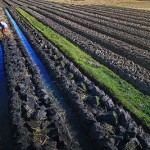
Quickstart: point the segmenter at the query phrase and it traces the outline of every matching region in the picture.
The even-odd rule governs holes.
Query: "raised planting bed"
[[[47,21],[48,19],[38,13],[35,13],[34,11],[34,13],[38,18],[39,14],[42,18],[42,22],[50,26],[59,33],[64,36],[72,42],[81,48],[95,59],[101,63],[108,67],[116,73],[121,77],[132,84],[133,85],[138,89],[143,92],[149,95],[150,87],[149,83],[150,75],[149,71],[137,64],[133,63],[132,58],[131,61],[126,58],[114,53],[110,50],[109,50],[104,47],[97,44],[82,36],[77,33],[72,31],[65,27],[49,19],[49,20],[48,24]],[[32,10],[31,13],[33,14]]]
[[[100,21],[104,19],[104,20],[108,20],[112,22],[114,22],[118,24],[128,25],[126,26],[130,27],[134,27],[137,28],[141,30],[144,30],[149,31],[150,27],[146,26],[148,27],[144,27],[143,25],[139,24],[135,24],[131,22],[122,21],[118,19],[115,19],[111,17],[107,17],[103,16],[103,13],[99,14],[100,15],[92,13],[85,11],[82,9],[76,9],[78,8],[77,6],[65,5],[61,4],[61,5],[59,4],[58,6],[58,3],[49,3],[51,2],[47,3],[46,1],[46,3],[42,1],[42,2],[38,0],[35,1],[40,5],[45,6],[45,8],[49,7],[53,7],[55,10],[55,6],[58,10],[58,8],[63,8],[63,10],[69,10],[71,14],[73,12],[79,13],[82,14],[86,15],[85,16],[85,18],[92,17],[94,19],[98,19],[98,21]],[[142,11],[137,10],[140,15],[137,17],[137,21],[139,16],[145,17],[148,18],[146,17],[150,17],[150,16],[145,13],[149,13],[149,11],[144,11],[144,14],[142,14]],[[130,13],[130,16],[133,15],[136,10],[131,9],[129,10],[133,13]],[[107,9],[109,7],[103,6]],[[83,7],[86,8],[86,7],[87,6]],[[117,10],[119,10],[118,7]],[[12,0],[14,1],[16,0]]]
[[[40,19],[42,16],[42,22],[47,25],[50,26],[59,33],[67,38],[77,45],[82,48],[91,55],[93,56],[93,58],[99,61],[103,64],[109,67],[110,68],[122,77],[131,83],[135,86],[140,90],[145,92],[145,93],[149,94],[149,87],[150,89],[149,82],[149,72],[145,69],[136,64],[131,61],[129,61],[126,59],[109,51],[103,47],[101,47],[98,45],[89,40],[84,37],[77,34],[57,23],[52,21],[52,20],[45,18],[44,16],[30,10],[30,13],[34,14],[38,18]],[[137,58],[140,59],[140,61],[137,62],[141,64],[141,61],[142,60],[146,61],[140,56]],[[132,59],[130,60],[133,60],[133,56]],[[126,56],[128,56],[127,53]],[[118,58],[118,62],[117,60]],[[141,78],[142,76],[142,80]],[[144,79],[144,83],[143,81]]]
[[[39,9],[39,13],[37,13],[29,9],[27,9],[28,12],[34,14],[39,20],[40,18],[40,16],[43,17],[43,15],[40,15],[41,13],[48,17],[47,22],[44,21],[45,24],[48,25],[53,24],[57,24],[55,23],[50,23],[53,22],[49,19],[51,19],[55,21],[61,25],[59,26],[64,26],[77,33],[83,35],[92,41],[95,42],[97,41],[98,43],[115,52],[116,53],[121,55],[127,58],[144,67],[148,69],[149,71],[149,68],[147,64],[149,64],[149,52],[145,51],[146,50],[138,49],[138,48],[127,44],[109,37],[105,35],[101,35],[101,36],[96,32],[83,27],[75,23],[73,23],[56,15],[47,13],[46,11],[40,10]],[[60,33],[60,31],[55,27],[51,25],[53,29]],[[34,8],[30,7],[33,9],[37,10],[37,9],[33,7]],[[44,12],[46,13],[43,13]],[[90,33],[87,33],[88,32]]]
[[[149,65],[146,65],[150,63],[149,61],[150,57],[149,55],[150,55],[148,51],[144,49],[137,48],[136,46],[131,45],[124,42],[100,33],[82,26],[78,24],[68,20],[62,18],[57,15],[52,14],[48,13],[47,12],[42,15],[40,15],[44,13],[43,12],[41,9],[39,13],[35,13],[34,8],[30,9],[26,9],[26,11],[27,11],[35,16],[39,19],[42,18],[39,16],[45,16],[51,19],[47,19],[46,25],[50,25],[47,23],[50,23],[52,19],[53,20],[59,24],[66,27],[75,32],[81,35],[86,37],[86,38],[103,46],[108,49],[109,49],[114,52],[129,59],[142,66],[149,70],[150,70]],[[145,41],[147,46],[149,45],[147,40],[143,39],[143,41]],[[54,30],[59,30],[54,27],[53,26]],[[112,33],[115,35],[115,32]],[[147,48],[148,50],[150,49],[148,48]],[[140,43],[142,43],[141,41]]]
[[[92,83],[88,78],[82,74],[76,66],[72,63],[49,41],[45,39],[45,37],[25,20],[21,22],[22,17],[18,16],[15,11],[11,10],[13,11],[13,15],[21,28],[24,32],[27,37],[34,48],[37,54],[45,65],[50,75],[54,78],[57,85],[64,95],[64,96],[68,97],[68,101],[78,115],[77,115],[81,123],[95,144],[97,149],[101,148],[103,149],[120,148],[124,147],[130,143],[134,144],[138,146],[137,141],[140,140],[141,142],[144,141],[143,147],[147,148],[146,138],[142,138],[148,136],[147,134],[142,135],[143,131],[138,134],[138,139],[133,139],[128,142],[123,138],[119,143],[115,143],[121,133],[121,132],[117,133],[117,131],[122,125],[127,131],[131,127],[137,128],[137,126],[127,113],[122,109],[121,109],[116,105],[114,105],[112,101],[107,94],[106,94]],[[124,114],[126,116],[124,121],[122,120],[123,116],[120,114]],[[125,146],[121,144],[121,141],[126,143]],[[88,99],[85,95],[89,95]],[[126,124],[132,125],[130,127]],[[115,137],[114,134],[118,134]],[[112,120],[110,120],[112,116]],[[126,123],[127,120],[127,124]]]
[[[103,6],[75,6],[65,5],[36,0],[34,3],[30,0],[26,1],[22,0],[17,1],[15,0],[10,1],[4,0],[8,7],[5,11],[9,21],[9,29],[13,29],[13,33],[7,38],[3,40],[4,61],[8,92],[10,117],[11,118],[12,140],[13,149],[18,150],[25,149],[42,150],[55,149],[62,150],[83,149],[87,150],[100,149],[105,150],[118,149],[122,150],[133,149],[137,150],[150,149],[150,119],[149,115],[150,106],[149,102],[150,98],[150,73],[147,65],[149,62],[149,50],[137,48],[136,42],[142,39],[149,39],[149,27],[138,23],[136,17],[140,13],[136,11],[108,7],[109,12],[108,15],[113,17],[111,18],[101,14],[100,12],[106,12],[107,7]],[[147,23],[148,13],[141,11],[140,21]],[[136,38],[132,45],[124,41],[128,35],[132,35],[132,39]],[[133,12],[129,18],[132,22],[124,22],[122,17],[126,17]],[[103,28],[99,30],[99,28],[104,26],[108,24],[107,28],[109,33]],[[117,40],[119,34],[122,40]],[[111,33],[117,32],[116,36]],[[102,16],[103,20],[98,21]],[[134,24],[134,17],[137,22]],[[94,9],[98,11],[96,15]],[[126,37],[122,37],[124,32]],[[17,6],[22,8],[13,8]],[[61,15],[58,11],[62,11]]]
[[[100,10],[94,11],[96,10],[88,7],[80,6],[78,6],[74,8],[76,8],[77,9],[86,11],[84,12],[89,12],[95,14],[104,16],[109,17],[110,17],[121,20],[134,23],[143,25],[149,27],[150,23],[148,18],[146,16],[145,18],[141,17],[139,16],[141,15],[133,16],[131,14],[129,15],[121,14],[110,11],[104,10],[98,9]]]
[[[35,3],[32,5],[28,7],[36,11],[45,16],[51,16],[51,14],[56,14],[54,15],[60,16],[65,19],[68,20],[72,21],[85,27],[89,29],[94,30],[100,33],[102,33],[104,34],[123,41],[136,46],[140,48],[147,49],[149,50],[150,48],[148,38],[149,40],[149,33],[123,27],[121,27],[115,24],[115,27],[116,29],[109,27],[113,24],[107,22],[107,23],[104,24],[100,22],[96,23],[92,21],[86,20],[84,19],[85,17],[80,18],[80,17],[77,16],[77,17],[73,14],[64,13],[63,10],[59,10],[58,11],[53,7],[49,8],[45,8],[45,6],[42,7],[41,5]],[[118,32],[118,28],[120,27],[120,29]],[[30,1],[30,5],[32,2],[33,1]],[[66,21],[69,26],[68,21]],[[35,5],[36,7],[36,8],[34,7]],[[132,32],[133,34],[133,35],[131,34]],[[146,38],[143,38],[145,37],[146,35]],[[28,1],[27,3],[29,3]],[[59,12],[61,11],[61,13]],[[142,35],[143,37],[141,37]],[[137,34],[139,35],[136,35]]]
[[[68,19],[72,19],[72,17],[76,17],[74,18],[80,19],[80,21],[84,20],[85,21],[89,21],[97,26],[99,25],[103,25],[107,27],[109,27],[122,31],[135,35],[139,36],[140,37],[144,37],[148,39],[149,37],[149,32],[144,30],[145,29],[141,27],[141,28],[132,27],[127,24],[126,26],[125,22],[123,25],[119,20],[117,22],[113,22],[113,19],[108,20],[103,18],[104,17],[99,18],[95,18],[97,17],[92,16],[88,13],[83,11],[76,11],[75,9],[67,8],[63,6],[61,6],[55,5],[57,6],[51,5],[45,5],[41,2],[34,2],[34,6],[36,6],[36,8],[42,8],[42,10],[45,10],[53,13],[54,11],[54,13],[59,11],[60,12],[61,10],[61,14],[59,13],[58,15],[62,15],[63,17],[62,13],[66,15],[67,13],[70,17],[71,14],[73,16],[70,18]],[[86,24],[86,26],[87,26],[89,27],[90,26]],[[17,1],[19,4],[21,3]],[[92,29],[92,26],[91,27]],[[147,29],[148,31],[148,28]]]
[[[7,81],[8,93],[10,104],[10,114],[12,130],[13,145],[13,149],[17,150],[26,149],[31,149],[35,150],[40,149],[70,149],[72,146],[73,140],[67,127],[64,123],[63,120],[57,112],[58,111],[54,105],[53,106],[53,101],[52,97],[55,96],[49,97],[47,94],[40,76],[38,68],[34,64],[16,34],[16,39],[12,40],[8,38],[3,41],[4,57],[6,77]]]
[[[142,102],[148,103],[146,104],[147,108],[143,110],[142,109],[142,115],[146,115],[147,114],[148,116],[148,110],[149,106],[148,102],[149,96],[147,96],[134,89],[131,85],[121,79],[108,69],[97,62],[78,48],[64,38],[45,26],[39,22],[33,17],[24,11],[20,9],[18,9],[29,21],[30,22],[44,34],[47,38],[55,43],[60,49],[63,53],[64,53],[76,63],[84,72],[98,83],[103,86],[115,96],[119,100],[134,113],[137,114],[141,107],[140,107],[141,99],[143,99]],[[139,107],[139,110],[133,111],[136,110],[132,107],[134,106]],[[93,68],[93,63],[99,65],[94,67]],[[92,64],[86,63],[90,61]],[[124,84],[120,84],[120,80],[122,83]],[[137,115],[139,117],[141,113]],[[147,122],[149,117],[147,116]],[[80,55],[77,54],[81,53],[80,54]],[[144,117],[140,118],[143,119],[143,118]]]

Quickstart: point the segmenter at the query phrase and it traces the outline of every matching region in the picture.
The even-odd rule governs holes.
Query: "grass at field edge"
[[[146,126],[150,127],[150,118],[148,114],[150,109],[150,105],[149,100],[150,102],[150,96],[145,95],[134,88],[133,86],[122,79],[112,71],[95,60],[90,56],[84,52],[79,48],[70,42],[65,38],[54,31],[50,28],[44,25],[35,18],[20,8],[16,8],[20,14],[24,17],[37,29],[51,41],[57,46],[58,46],[60,50],[64,53],[70,58],[74,60],[78,66],[79,66],[87,73],[99,83],[104,86],[111,91],[111,92],[120,102],[140,119]],[[98,67],[88,63],[89,61],[95,63],[93,64],[98,64]],[[144,107],[141,107],[141,104],[144,104]]]

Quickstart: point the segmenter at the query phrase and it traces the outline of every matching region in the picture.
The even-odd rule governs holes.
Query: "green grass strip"
[[[51,41],[60,48],[60,50],[72,59],[81,68],[93,78],[99,82],[100,84],[104,86],[115,95],[116,99],[117,98],[121,101],[122,105],[126,106],[129,110],[133,112],[141,121],[149,127],[150,127],[150,119],[149,115],[150,107],[150,96],[145,95],[137,90],[130,84],[128,83],[106,67],[102,65],[87,54],[79,48],[70,42],[65,38],[57,33],[49,27],[48,27],[44,25],[35,18],[23,10],[19,8],[16,9],[36,28]],[[98,66],[98,67],[88,63],[89,61],[99,65]]]

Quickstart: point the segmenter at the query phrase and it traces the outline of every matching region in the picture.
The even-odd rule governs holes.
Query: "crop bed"
[[[135,123],[130,120],[131,118],[125,113],[123,109],[121,109],[113,104],[112,100],[101,90],[97,87],[84,76],[81,73],[75,66],[71,63],[56,49],[39,33],[34,30],[35,29],[30,28],[29,23],[24,20],[19,19],[19,24],[22,29],[31,42],[34,48],[39,56],[40,58],[46,58],[42,60],[50,74],[51,74],[57,83],[60,90],[63,90],[63,94],[68,97],[69,102],[78,114],[80,121],[84,127],[87,132],[88,130],[92,140],[93,138],[97,148],[110,148],[115,145],[115,140],[109,141],[114,137],[114,139],[118,140],[120,132],[115,138],[114,133],[123,125],[127,130],[128,122],[132,127],[136,127]],[[108,138],[102,137],[99,139],[97,139],[97,134],[101,134],[102,131],[106,137],[107,134]],[[84,96],[88,94],[89,98],[83,103]],[[102,103],[100,108],[98,107],[99,103],[98,97],[101,97],[101,103]],[[113,126],[118,125],[119,128],[114,132]],[[126,116],[124,122],[122,119],[123,116]],[[131,141],[135,144],[137,144],[135,140]],[[117,145],[118,148],[123,145]],[[101,109],[104,107],[106,109]],[[51,51],[48,50],[51,49]],[[28,33],[33,33],[31,34]]]
[[[136,149],[150,149],[149,141],[150,137],[149,132],[149,103],[150,79],[149,66],[150,62],[149,51],[148,35],[146,26],[139,26],[143,29],[138,32],[138,28],[134,30],[133,27],[129,27],[125,24],[120,26],[118,31],[114,24],[108,26],[109,30],[104,29],[102,30],[103,22],[94,22],[94,17],[90,16],[85,18],[77,11],[89,12],[94,15],[93,9],[101,9],[97,12],[100,16],[101,11],[105,12],[105,7],[84,7],[64,6],[59,4],[35,1],[35,4],[31,1],[18,1],[14,0],[12,1],[4,0],[8,6],[22,6],[25,11],[19,8],[8,7],[11,14],[27,38],[39,58],[46,68],[47,72],[51,76],[61,93],[65,98],[77,117],[79,122],[96,149],[128,149],[132,147]],[[57,109],[53,103],[52,97],[47,95],[37,68],[32,61],[29,55],[26,51],[18,36],[14,31],[15,39],[5,39],[3,42],[3,48],[6,74],[10,103],[13,143],[14,149],[73,149],[75,144],[70,132],[59,114]],[[91,70],[90,65],[94,69],[102,68],[107,73],[119,79],[120,86],[127,85],[130,83],[145,94],[143,94],[130,86],[137,94],[140,98],[135,97],[136,101],[128,102],[122,105],[121,96],[115,95],[109,88],[109,84],[101,83],[94,75],[90,75]],[[66,38],[64,41],[69,40],[84,51],[79,54],[85,56],[87,60],[85,68],[74,58],[66,52],[63,49],[57,42],[45,34],[45,25]],[[43,30],[35,26],[39,22],[27,20],[30,14],[43,24]],[[140,113],[130,110],[127,106],[129,103],[134,106],[141,108]],[[101,63],[119,75],[117,77],[98,63]],[[134,20],[139,12],[135,12],[129,19]],[[124,12],[125,10],[119,11],[123,12],[118,17],[120,18],[129,14]],[[113,8],[109,8],[114,16],[118,13]],[[148,20],[144,16],[141,22],[147,24]],[[53,34],[57,39],[62,38],[54,33]],[[75,10],[69,14],[67,13],[70,9]],[[120,31],[125,25],[127,30]],[[133,43],[126,39],[130,37]],[[64,9],[63,14],[58,12]],[[125,89],[126,93],[131,89]],[[71,43],[69,48],[73,47]],[[89,67],[88,73],[86,67]],[[51,8],[50,12],[47,8]],[[69,15],[73,15],[72,19]],[[122,80],[121,77],[127,81]],[[141,115],[140,118],[137,114]],[[118,38],[124,36],[123,38]]]
[[[11,114],[12,129],[14,144],[14,148],[17,150],[30,148],[32,149],[43,148],[48,149],[48,147],[54,149],[58,148],[59,149],[67,147],[71,147],[71,137],[67,127],[65,127],[63,122],[60,116],[59,116],[55,107],[52,103],[52,99],[48,96],[44,89],[37,67],[34,65],[24,48],[19,39],[14,40],[6,39],[3,43],[4,54],[5,66],[7,81],[10,104]]]
[[[114,71],[119,75],[131,83],[135,86],[142,91],[146,91],[147,95],[149,92],[150,88],[149,81],[150,77],[149,72],[147,69],[149,69],[149,52],[145,51],[139,49],[138,53],[138,48],[129,46],[124,48],[119,46],[112,44],[112,40],[108,39],[110,44],[106,43],[105,45],[103,40],[107,39],[106,35],[102,41],[103,45],[98,45],[100,44],[90,40],[94,38],[95,34],[89,39],[89,35],[85,34],[85,37],[83,37],[83,33],[82,30],[75,29],[78,27],[73,26],[71,29],[71,23],[66,20],[62,19],[56,15],[52,14],[50,14],[45,11],[44,15],[40,14],[43,13],[42,7],[38,5],[42,9],[39,9],[32,7],[33,8],[27,11],[33,15],[33,14],[45,24],[52,27],[53,29],[70,40],[74,43],[79,46],[95,58],[96,60],[110,68]],[[60,18],[63,22],[56,20],[56,18]],[[38,10],[39,13],[34,12],[33,10]],[[50,19],[43,17],[46,16],[50,17]],[[120,54],[126,57],[123,57],[117,54]],[[84,31],[87,31],[86,27]],[[81,29],[83,29],[82,26]],[[98,34],[97,32],[96,35]],[[143,59],[142,57],[143,54]]]
[[[102,23],[100,19],[97,24],[92,21],[86,20],[85,21],[84,16],[80,16],[82,17],[81,19],[78,15],[76,18],[75,14],[68,14],[68,12],[62,12],[64,11],[63,8],[58,10],[55,10],[55,7],[47,7],[47,10],[44,5],[43,8],[41,5],[34,3],[34,7],[35,6],[39,8],[32,7],[32,9],[37,11],[44,15],[45,16],[51,15],[50,14],[56,14],[57,16],[61,16],[61,17],[79,24],[89,28],[93,30],[97,31],[110,36],[129,43],[142,48],[148,49],[150,48],[148,44],[149,43],[147,38],[149,38],[149,34],[147,32],[139,31],[137,33],[135,29],[132,29],[119,26],[120,30],[118,33],[118,27],[116,24],[114,25],[116,29],[108,27],[111,26],[112,24],[108,25],[110,24],[107,22],[106,21],[105,25],[103,21]],[[140,36],[146,37],[144,38],[146,39],[141,38]],[[123,32],[123,31],[123,30],[128,32],[129,33]],[[135,35],[138,34],[138,37]],[[69,25],[67,21],[68,27]],[[133,33],[134,35],[130,34]],[[48,11],[49,12],[51,13],[49,14]],[[43,11],[40,10],[42,9]],[[61,10],[61,15],[60,13]],[[85,17],[88,18],[90,17]],[[30,2],[32,2],[31,0]],[[79,14],[78,12],[77,14]],[[107,27],[106,25],[107,24]]]
[[[130,45],[130,47],[125,43],[119,40],[119,41],[107,36],[93,30],[87,29],[91,26],[88,22],[84,24],[88,24],[88,28],[85,27],[80,25],[82,23],[78,24],[76,23],[63,18],[58,16],[58,12],[56,16],[54,13],[55,13],[53,10],[53,14],[43,10],[32,7],[32,11],[32,13],[30,9],[30,14],[31,12],[33,15],[34,11],[33,10],[35,10],[40,13],[39,14],[39,16],[37,12],[38,18],[42,14],[47,17],[64,26],[72,30],[73,31],[83,35],[91,40],[91,41],[99,43],[102,45],[102,44],[108,48],[114,49],[115,52],[127,57],[127,58],[131,59],[131,58],[133,59],[132,61],[135,61],[140,63],[140,65],[144,65],[145,63],[145,67],[148,69],[146,65],[147,64],[149,64],[149,53],[146,51],[141,50],[143,49],[138,49],[138,48]],[[138,40],[135,36],[135,38],[137,41],[137,43],[141,43],[146,42],[145,44],[144,44],[145,46],[149,44],[147,40],[147,43],[146,40],[147,39],[141,39],[143,40],[139,42],[139,37]],[[109,34],[113,33],[113,34],[115,37],[117,33],[112,29],[112,31],[106,30]],[[139,60],[138,57],[140,54],[141,58],[143,54],[143,59],[146,59],[146,62],[140,62],[143,60]],[[125,33],[121,35],[124,37],[126,36]],[[71,18],[75,21],[76,21],[73,17]],[[120,47],[122,47],[122,51],[121,52]],[[135,40],[130,37],[132,40],[133,41]],[[136,54],[137,55],[137,59],[136,61]],[[105,31],[105,29],[107,27],[103,28]],[[129,36],[126,37],[129,39]],[[133,58],[133,56],[135,57],[134,60]],[[31,3],[30,1],[30,3],[28,2],[30,5]],[[66,18],[70,18],[69,16]],[[33,4],[36,6],[38,5]],[[102,30],[101,26],[100,29]],[[63,15],[63,13],[60,14]],[[28,7],[30,8],[30,6]],[[63,17],[65,17],[64,15]],[[93,26],[94,28],[94,25]],[[120,32],[119,33],[120,35]]]

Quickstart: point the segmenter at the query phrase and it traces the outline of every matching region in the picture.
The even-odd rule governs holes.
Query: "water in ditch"
[[[6,82],[4,70],[3,55],[2,49],[2,45],[0,43],[0,150],[11,150],[11,132],[9,120],[8,105],[8,97],[7,93]]]
[[[88,138],[79,124],[75,116],[71,107],[69,107],[65,100],[61,95],[57,89],[53,82],[50,78],[45,68],[36,55],[34,51],[30,45],[28,41],[17,24],[14,20],[10,14],[7,9],[5,9],[6,13],[13,24],[15,28],[26,49],[34,63],[38,66],[43,82],[48,93],[53,93],[54,97],[55,95],[55,100],[54,102],[58,110],[60,115],[64,118],[65,122],[71,133],[71,134],[74,138],[76,143],[80,143],[80,145],[75,149],[81,150],[79,149],[88,150],[92,150],[94,149],[90,140],[89,137]]]

